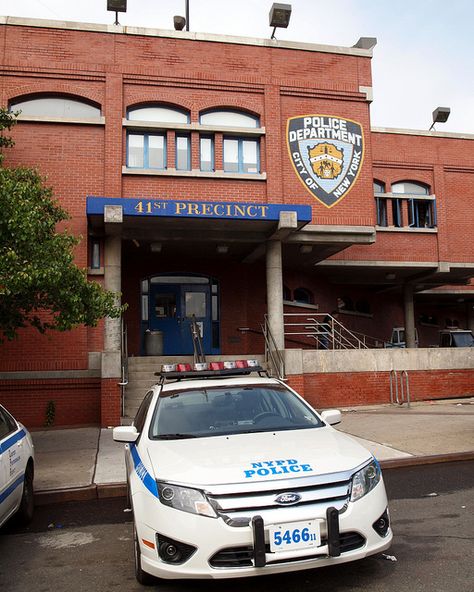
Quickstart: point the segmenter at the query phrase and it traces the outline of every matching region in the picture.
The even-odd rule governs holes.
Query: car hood
[[[305,477],[352,470],[369,460],[372,456],[370,452],[353,439],[328,426],[312,429],[232,435],[180,440],[149,441],[148,454],[156,479],[198,486],[238,483],[251,483],[274,480]]]

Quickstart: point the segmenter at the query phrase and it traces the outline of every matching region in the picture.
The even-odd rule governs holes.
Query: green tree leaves
[[[51,329],[65,331],[81,324],[94,327],[100,319],[106,316],[117,318],[121,313],[121,308],[115,305],[115,294],[105,290],[96,282],[89,282],[85,271],[75,266],[73,251],[79,240],[66,231],[56,232],[58,223],[68,219],[68,214],[53,198],[51,189],[44,187],[42,178],[37,171],[27,168],[4,168],[0,158],[0,338],[13,339],[19,328],[30,325],[42,332]],[[4,109],[0,109],[0,147],[12,146],[11,139],[3,135],[5,129],[11,129],[15,118]]]

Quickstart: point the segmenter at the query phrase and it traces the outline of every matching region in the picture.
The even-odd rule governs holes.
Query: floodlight
[[[376,46],[377,42],[377,38],[373,37],[360,37],[356,44],[352,47],[356,48],[365,49],[369,50],[374,48]]]
[[[107,10],[115,12],[115,25],[119,25],[118,18],[118,12],[126,12],[127,10],[127,0],[107,0]]]
[[[433,122],[430,128],[429,127],[429,132],[433,128],[435,123],[445,123],[447,120],[450,114],[450,108],[448,107],[438,107],[433,111],[432,116]]]
[[[175,30],[180,31],[184,29],[186,22],[186,21],[185,17],[177,15],[173,17],[174,26]]]
[[[127,10],[127,0],[107,0],[107,9],[108,11],[121,12],[126,12]]]
[[[292,8],[290,4],[273,3],[269,15],[269,23],[271,27],[274,27],[271,38],[274,38],[276,28],[287,28],[289,24]]]

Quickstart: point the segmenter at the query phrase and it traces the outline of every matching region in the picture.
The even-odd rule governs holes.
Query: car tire
[[[18,521],[23,525],[29,524],[33,518],[34,508],[34,488],[33,484],[34,474],[33,463],[30,461],[26,468],[24,480],[22,497],[17,514]]]
[[[135,523],[133,523],[133,531],[134,553],[135,571],[135,575],[137,580],[140,584],[145,586],[149,586],[153,585],[157,583],[157,579],[150,574],[144,571],[141,567],[141,554],[139,542],[137,533]]]

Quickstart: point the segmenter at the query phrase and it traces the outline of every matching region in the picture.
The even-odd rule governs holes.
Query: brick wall
[[[101,379],[100,414],[100,419],[101,427],[117,426],[120,425],[121,409],[120,387],[116,378],[112,379]]]
[[[0,382],[0,403],[6,407],[16,418],[28,427],[40,428],[46,426],[46,414],[49,401],[54,403],[54,418],[53,427],[83,424],[100,424],[100,379],[50,379],[48,380],[5,380]]]
[[[357,372],[355,373],[330,373],[308,374],[304,375],[304,396],[314,407],[319,408],[386,403],[390,403],[390,372]],[[409,385],[411,401],[416,401],[474,396],[474,370],[434,370],[432,371],[409,371]],[[297,381],[299,377],[293,377],[289,384],[293,387],[293,381]]]

